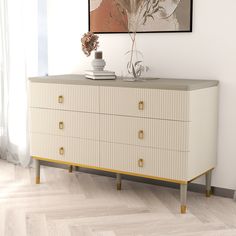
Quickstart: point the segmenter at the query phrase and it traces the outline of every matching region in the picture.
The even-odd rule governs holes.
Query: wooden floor
[[[205,198],[205,195],[189,192],[188,195],[188,213],[184,215],[179,214],[179,191],[174,189],[127,181],[123,181],[123,190],[119,192],[115,188],[115,182],[114,178],[93,175],[82,173],[69,173],[65,170],[48,167],[43,167],[41,174],[42,185],[34,185],[34,173],[33,169],[27,169],[4,162],[0,160],[0,236],[23,236],[27,235],[34,236],[65,236],[69,235],[74,236],[154,236],[162,235],[175,236],[236,236],[236,202],[230,199],[218,197]]]

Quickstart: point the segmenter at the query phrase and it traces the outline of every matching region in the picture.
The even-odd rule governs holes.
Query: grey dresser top
[[[142,88],[159,89],[174,90],[178,90],[189,91],[216,86],[220,83],[216,80],[205,80],[183,79],[168,79],[148,78],[144,81],[140,81],[130,82],[124,81],[120,76],[115,80],[96,80],[86,79],[84,75],[58,75],[54,76],[36,77],[29,78],[30,82],[46,83],[69,84],[81,85],[100,86],[119,87]]]

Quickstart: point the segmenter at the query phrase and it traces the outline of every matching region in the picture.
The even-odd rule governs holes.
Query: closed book
[[[89,75],[100,76],[115,75],[115,72],[111,71],[105,71],[107,70],[101,71],[88,70],[84,72],[86,73],[84,74]]]
[[[96,75],[96,76],[94,75],[90,75],[86,74],[85,77],[90,79],[99,80],[111,80],[116,79],[116,76],[114,75],[106,75],[108,76],[100,75],[102,76],[98,75],[100,76]]]

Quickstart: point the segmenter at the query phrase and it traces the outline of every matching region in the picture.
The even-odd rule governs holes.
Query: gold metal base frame
[[[151,179],[168,182],[176,183],[182,185],[186,185],[197,178],[213,170],[215,168],[212,168],[206,171],[190,180],[180,180],[170,179],[154,176],[145,175],[141,174],[128,172],[111,169],[97,167],[95,166],[91,166],[75,163],[60,161],[52,159],[45,158],[34,156],[31,157],[37,160],[41,160],[43,161],[55,163],[67,165],[69,166],[69,172],[72,172],[73,170],[73,166],[76,167],[80,167],[85,168],[92,169],[109,172],[118,174],[134,176],[146,178]],[[185,214],[187,210],[187,206],[185,205],[181,205],[180,212],[181,210],[181,214]],[[211,190],[207,190],[206,192],[206,196],[209,197],[211,196],[212,192]],[[118,182],[117,185],[117,190],[121,190],[121,183]],[[36,177],[36,184],[40,184],[40,177]]]
[[[110,169],[106,168],[102,168],[94,166],[90,166],[82,164],[67,162],[61,161],[45,158],[34,156],[31,157],[38,160],[40,160],[55,163],[62,164],[70,166],[75,166],[85,168],[92,169],[109,172],[114,173],[118,173],[123,175],[127,175],[140,177],[157,180],[162,181],[175,183],[180,184],[186,184],[190,181],[181,180],[178,180],[165,178],[154,176],[145,175],[136,173],[128,172],[117,170]]]

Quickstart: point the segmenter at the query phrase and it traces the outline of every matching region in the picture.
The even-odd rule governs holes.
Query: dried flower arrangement
[[[86,56],[90,56],[92,51],[96,51],[99,46],[99,43],[98,38],[100,37],[91,32],[86,32],[88,33],[85,33],[81,39],[82,47],[82,51],[84,52]]]

